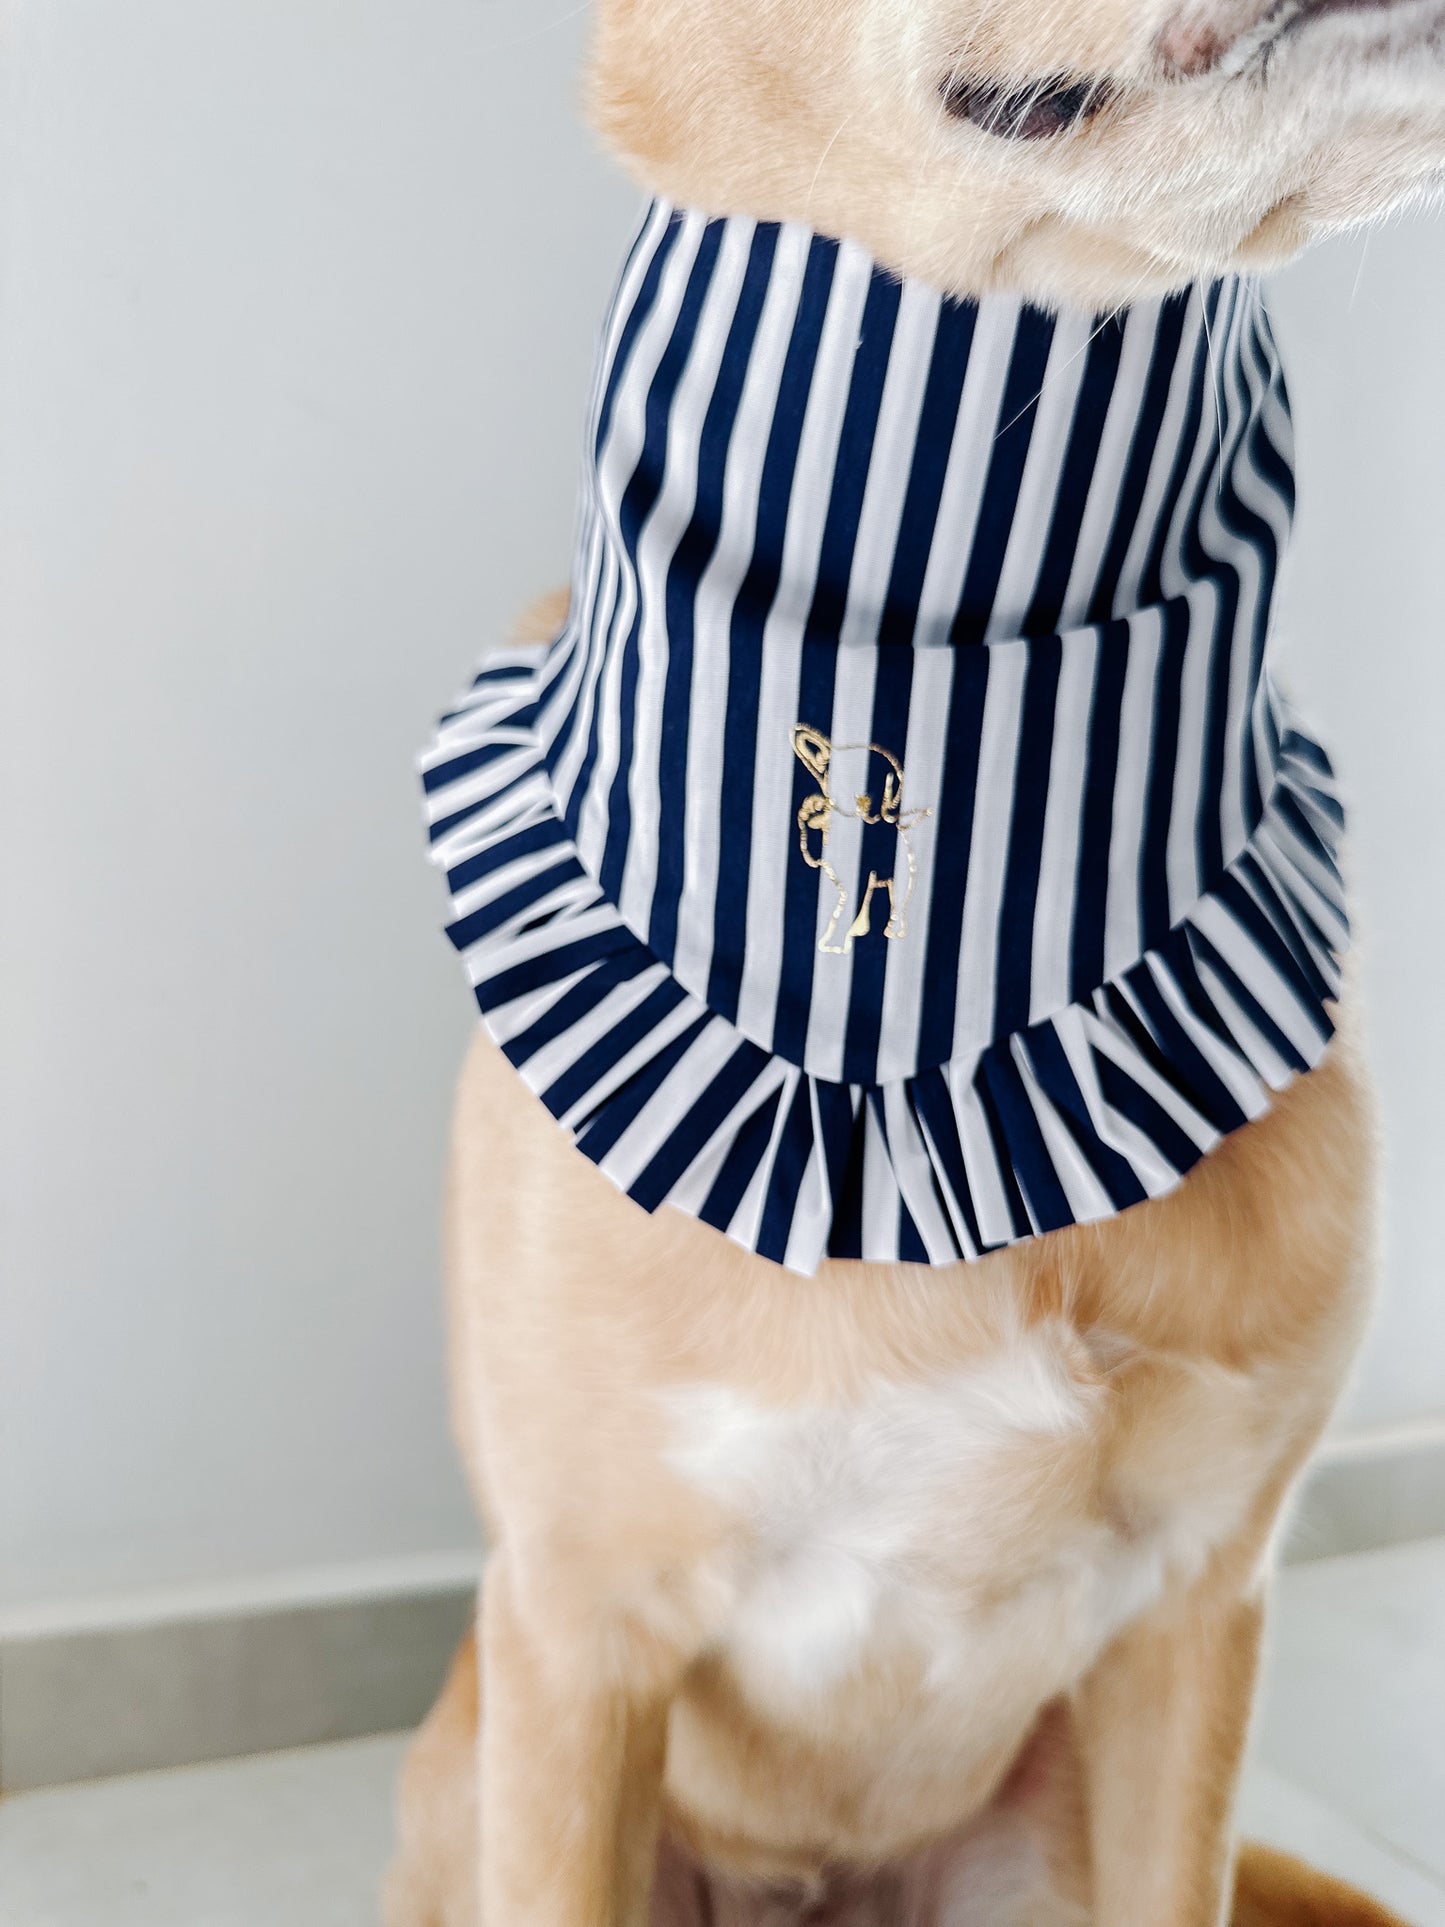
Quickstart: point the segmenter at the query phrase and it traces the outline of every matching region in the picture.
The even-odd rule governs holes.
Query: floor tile
[[[0,1927],[377,1927],[377,1889],[391,1847],[392,1792],[405,1741],[382,1739],[19,1795],[0,1804]]]
[[[0,1807],[0,1927],[376,1927],[376,1889],[390,1850],[393,1787],[405,1741],[387,1738],[14,1796]],[[1375,1893],[1415,1927],[1445,1927],[1445,1543],[1435,1541],[1296,1568],[1281,1583],[1260,1730],[1244,1796],[1243,1828]]]
[[[1294,1784],[1264,1766],[1256,1764],[1246,1774],[1241,1810],[1241,1833],[1291,1853],[1324,1872],[1358,1886],[1400,1914],[1413,1927],[1445,1927],[1445,1886]]]
[[[1294,1568],[1284,1577],[1276,1612],[1257,1745],[1260,1760],[1445,1882],[1445,1540],[1433,1540]]]

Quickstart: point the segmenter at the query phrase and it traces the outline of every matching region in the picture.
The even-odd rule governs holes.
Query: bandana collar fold
[[[1004,296],[963,303],[887,273],[857,248],[791,226],[709,218],[656,203],[647,211],[605,324],[589,420],[569,620],[549,649],[494,654],[443,726],[424,766],[434,851],[451,881],[454,926],[487,1027],[585,1153],[643,1205],[675,1204],[766,1256],[809,1272],[827,1255],[946,1263],[1157,1196],[1324,1052],[1348,929],[1336,855],[1342,820],[1327,759],[1280,698],[1267,668],[1270,607],[1293,502],[1289,404],[1256,285],[1235,278],[1106,316],[1050,315]]]

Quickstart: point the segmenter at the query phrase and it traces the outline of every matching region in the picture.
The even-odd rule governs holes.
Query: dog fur
[[[1259,1849],[1234,1866],[1231,1813],[1253,1699],[1272,1543],[1284,1502],[1336,1402],[1369,1311],[1374,1180],[1370,1097],[1349,1010],[1328,1058],[1163,1200],[951,1270],[831,1263],[813,1280],[786,1274],[672,1211],[647,1217],[586,1162],[484,1038],[463,1074],[452,1166],[450,1280],[454,1422],[492,1545],[479,1625],[407,1764],[387,1919],[400,1927],[1205,1927],[1388,1922],[1383,1910]],[[595,121],[650,188],[709,211],[806,220],[950,291],[1112,304],[1231,268],[1273,265],[1313,235],[1378,213],[1439,182],[1445,167],[1445,11],[1438,0],[1070,0],[603,0],[591,86]],[[1061,74],[1100,85],[1101,112],[1052,141],[1014,141],[946,114],[943,95],[961,76],[1039,92]],[[556,605],[535,613],[530,638],[556,633]]]

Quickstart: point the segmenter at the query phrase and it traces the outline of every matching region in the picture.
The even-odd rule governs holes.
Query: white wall
[[[1445,1186],[1445,674],[1445,365],[1439,319],[1445,292],[1445,220],[1420,215],[1319,249],[1279,280],[1272,305],[1290,369],[1299,454],[1300,520],[1281,616],[1289,684],[1323,726],[1345,781],[1353,812],[1351,856],[1370,1037],[1386,1131],[1385,1303],[1350,1406],[1350,1423],[1379,1426],[1430,1416],[1445,1420],[1445,1249],[1439,1211]]]
[[[0,496],[3,615],[4,1303],[0,1326],[0,1605],[465,1547],[473,1533],[445,1434],[436,1309],[436,1206],[450,1082],[470,1017],[423,848],[410,762],[433,716],[514,608],[564,566],[581,399],[595,318],[635,198],[574,129],[570,93],[584,23],[559,0],[0,0],[4,290],[0,305]],[[1378,1044],[1397,1143],[1391,1300],[1356,1406],[1372,1422],[1444,1408],[1445,1304],[1432,1216],[1445,1150],[1445,1037],[1438,999],[1445,680],[1437,581],[1445,500],[1445,375],[1431,329],[1445,291],[1445,232],[1420,220],[1318,256],[1281,295],[1297,365],[1307,472],[1297,680],[1338,738],[1360,807],[1359,860],[1373,931]]]

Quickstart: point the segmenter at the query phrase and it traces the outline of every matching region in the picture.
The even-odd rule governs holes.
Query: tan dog
[[[1230,1913],[1234,1792],[1253,1696],[1271,1544],[1282,1506],[1337,1398],[1369,1306],[1373,1133],[1364,1078],[1347,1031],[1323,1066],[1220,1148],[1170,1198],[952,1270],[833,1263],[810,1281],[783,1272],[670,1211],[649,1219],[578,1154],[497,1052],[479,1041],[463,1078],[453,1165],[451,1282],[456,1426],[492,1538],[478,1654],[468,1646],[408,1765],[388,1917],[395,1927],[1085,1927],[1214,1927]],[[1115,303],[1231,267],[1275,263],[1315,233],[1381,211],[1445,167],[1445,15],[1438,0],[1189,0],[604,0],[593,89],[597,121],[652,188],[707,210],[802,220],[948,290]],[[1232,1919],[1241,1924],[1385,1922],[1378,1908],[1258,1852],[1243,1861]],[[538,612],[529,636],[553,634],[556,609]]]

